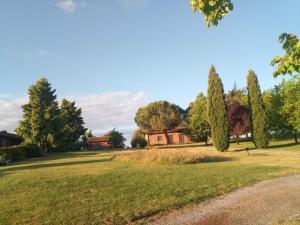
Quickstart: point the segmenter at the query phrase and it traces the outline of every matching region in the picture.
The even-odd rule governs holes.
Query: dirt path
[[[191,208],[172,212],[167,215],[159,217],[153,217],[148,224],[155,225],[182,225],[186,224],[191,225],[260,225],[276,224],[280,221],[287,221],[291,219],[300,217],[300,175],[293,175],[291,176],[261,182],[251,187],[247,187],[226,195],[203,203]]]

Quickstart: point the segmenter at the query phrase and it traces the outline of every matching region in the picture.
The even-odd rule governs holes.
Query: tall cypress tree
[[[224,93],[222,81],[216,72],[214,66],[211,66],[209,74],[208,85],[208,118],[211,130],[212,137],[214,145],[218,151],[226,151],[229,147],[229,126],[227,116],[227,112]]]
[[[59,135],[59,111],[58,104],[55,93],[47,79],[44,78],[37,81],[34,85],[30,86],[28,90],[29,102],[22,106],[23,112],[23,119],[20,121],[19,126],[16,130],[17,134],[23,137],[26,143],[37,145],[41,149],[47,152],[57,147]]]
[[[252,137],[254,143],[257,148],[263,148],[267,147],[269,143],[268,136],[268,125],[266,112],[262,97],[260,88],[256,74],[251,70],[249,70],[247,78],[248,99],[250,110],[251,127]]]

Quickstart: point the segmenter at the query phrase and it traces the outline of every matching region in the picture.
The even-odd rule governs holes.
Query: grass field
[[[166,149],[167,153],[158,153],[165,150],[152,150],[157,157],[145,153],[150,150],[123,151],[95,151],[52,154],[47,157],[28,160],[5,167],[0,167],[0,225],[13,224],[112,224],[139,223],[145,218],[158,213],[197,203],[223,194],[244,186],[258,182],[262,180],[294,173],[300,173],[300,146],[287,141],[272,143],[270,149],[250,151],[250,155],[241,149],[253,147],[251,143],[233,144],[230,151],[225,153],[218,153],[210,146],[170,149]],[[176,160],[176,156],[185,158],[185,160]]]

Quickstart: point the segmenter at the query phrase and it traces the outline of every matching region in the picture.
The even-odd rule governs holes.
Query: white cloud
[[[75,13],[76,9],[77,9],[77,5],[75,1],[73,0],[59,0],[59,2],[57,4],[59,8],[60,8],[66,13],[70,14]]]
[[[110,92],[108,93],[80,96],[73,96],[65,97],[69,100],[75,101],[77,106],[78,107],[82,108],[84,120],[87,128],[92,129],[95,134],[102,134],[114,128],[115,128],[123,132],[129,142],[132,134],[132,133],[136,128],[134,117],[138,109],[146,103],[144,92],[130,93],[132,92]],[[0,130],[6,130],[10,132],[13,132],[22,116],[21,105],[25,104],[27,100],[27,97],[17,98],[10,96],[0,94]]]

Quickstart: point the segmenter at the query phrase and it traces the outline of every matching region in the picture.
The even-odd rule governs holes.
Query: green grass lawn
[[[59,224],[114,224],[139,223],[142,219],[155,214],[200,202],[223,194],[244,186],[258,182],[262,180],[294,173],[300,173],[300,145],[295,145],[288,141],[272,143],[270,149],[250,151],[249,157],[246,151],[240,151],[246,147],[252,148],[252,143],[232,144],[231,151],[224,153],[218,153],[211,147],[202,146],[176,149],[168,149],[168,151],[190,151],[196,154],[202,154],[225,157],[227,159],[216,162],[185,164],[169,164],[147,161],[124,161],[115,156],[123,153],[119,151],[93,152],[79,152],[52,154],[47,157],[28,160],[5,167],[0,167],[0,224]],[[135,153],[139,151],[130,151]]]

